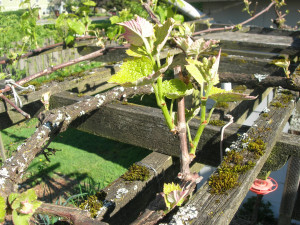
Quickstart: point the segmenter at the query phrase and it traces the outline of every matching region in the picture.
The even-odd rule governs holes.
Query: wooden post
[[[290,224],[291,220],[292,213],[294,208],[294,205],[296,200],[298,187],[299,183],[300,169],[300,158],[292,155],[289,161],[284,189],[281,202],[279,216],[278,225],[283,225]]]

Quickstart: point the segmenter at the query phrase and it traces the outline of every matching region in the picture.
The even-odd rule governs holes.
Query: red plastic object
[[[253,183],[250,189],[252,192],[260,195],[264,195],[270,193],[274,191],[278,188],[278,184],[273,178],[269,177],[266,180],[256,179]]]

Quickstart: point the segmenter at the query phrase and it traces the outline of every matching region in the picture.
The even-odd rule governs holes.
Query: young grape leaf
[[[73,30],[76,34],[83,35],[85,31],[85,27],[83,23],[82,22],[78,20],[76,21],[69,19],[68,18],[67,22],[71,30]]]
[[[185,109],[185,116],[187,124],[191,119],[192,119],[199,114],[201,107],[200,106],[198,107],[189,109],[191,110]]]
[[[0,223],[2,223],[4,221],[6,213],[6,205],[5,200],[1,195],[0,197]]]
[[[145,19],[138,16],[136,18],[129,21],[119,23],[117,23],[125,28],[125,32],[123,35],[128,42],[133,45],[138,46],[142,46],[144,43],[144,38],[153,36],[154,32],[153,27],[153,25]]]
[[[187,59],[187,60],[189,64],[185,66],[187,67],[186,68],[190,75],[201,85],[203,84],[205,80],[204,79],[202,74],[199,69],[198,65],[202,65],[201,62],[197,61],[198,60]]]
[[[91,0],[84,2],[82,3],[87,6],[92,7],[96,6],[96,3],[93,1],[89,1]]]
[[[138,58],[136,57],[134,58],[130,58],[125,61],[121,67],[121,70],[111,77],[108,82],[112,83],[116,83],[121,85],[124,86],[134,86],[138,85],[138,80],[142,78],[143,79],[152,74],[153,70],[153,65],[151,60],[147,57],[142,57]]]
[[[175,23],[174,19],[170,18],[169,19],[165,21],[163,25],[159,25],[157,23],[154,28],[155,32],[155,35],[156,39],[154,43],[154,47],[156,52],[160,52],[164,46],[166,42],[167,41]]]
[[[29,220],[31,217],[31,215],[24,214],[20,214],[15,210],[13,210],[12,215],[14,225],[29,225]]]
[[[126,51],[127,55],[134,57],[138,57],[147,56],[147,52],[144,46],[137,46],[131,45],[129,49],[127,50]]]
[[[193,93],[193,88],[191,83],[188,85],[187,85],[182,81],[179,79],[174,79],[170,80],[165,80],[162,85],[163,85],[163,95],[170,99],[175,99],[189,95]]]

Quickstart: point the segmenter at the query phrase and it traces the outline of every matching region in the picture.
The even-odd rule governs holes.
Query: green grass
[[[130,165],[142,159],[151,152],[150,151],[140,148],[110,140],[73,129],[68,129],[67,131],[58,135],[50,145],[49,148],[57,150],[55,154],[50,156],[50,162],[47,162],[44,155],[40,155],[33,160],[27,171],[27,177],[35,177],[35,180],[40,180],[48,176],[53,177],[55,173],[59,173],[65,175],[81,180],[88,178],[99,184],[100,182],[100,188],[103,188],[121,175],[126,172]],[[23,143],[24,140],[34,132],[37,121],[34,119],[27,123],[23,123],[1,131],[4,144],[10,155],[14,152],[19,144]]]

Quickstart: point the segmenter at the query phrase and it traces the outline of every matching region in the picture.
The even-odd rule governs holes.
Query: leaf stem
[[[161,109],[162,111],[167,124],[170,130],[173,131],[175,130],[175,126],[173,122],[172,118],[170,114],[163,95],[162,88],[162,78],[161,76],[157,79],[157,83],[155,86],[155,84],[153,85],[156,98],[157,102],[157,104]]]

